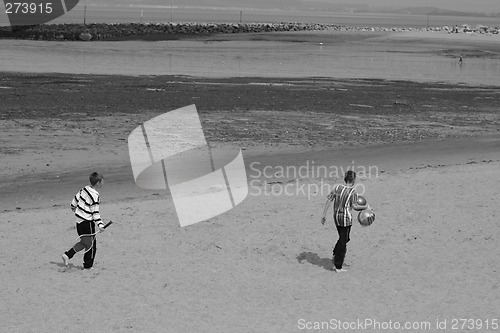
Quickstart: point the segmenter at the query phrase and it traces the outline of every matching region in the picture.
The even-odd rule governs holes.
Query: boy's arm
[[[99,200],[93,205],[92,206],[92,215],[94,223],[96,223],[100,230],[101,231],[105,230],[104,229],[104,224],[101,218],[99,210]]]
[[[77,196],[78,194],[74,196],[71,203],[71,209],[74,213],[75,212],[77,205]]]
[[[369,206],[368,204],[362,205],[357,204],[357,202],[355,202],[352,204],[352,208],[355,210],[359,211],[364,210],[370,207]]]
[[[330,206],[332,201],[331,202],[328,198],[327,201],[326,201],[322,216],[321,220],[321,224],[323,224],[324,225],[326,221],[326,214]]]
[[[321,221],[322,224],[324,225],[326,221],[326,214],[330,206],[334,199],[334,194],[332,191],[327,197],[327,201],[326,201],[322,216]]]

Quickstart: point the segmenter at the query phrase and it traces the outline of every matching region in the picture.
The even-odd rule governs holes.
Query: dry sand
[[[374,320],[380,322],[430,322],[431,331],[436,331],[436,321],[447,320],[447,331],[462,332],[461,322],[452,330],[453,319],[463,318],[481,320],[483,332],[492,331],[491,322],[499,319],[500,228],[495,207],[500,189],[500,144],[497,88],[460,87],[460,93],[450,86],[423,84],[359,81],[301,81],[290,86],[267,81],[271,97],[254,90],[264,86],[236,80],[223,85],[217,80],[195,83],[188,78],[155,78],[36,76],[47,82],[32,87],[33,78],[15,74],[2,74],[3,84],[14,88],[0,90],[1,150],[2,173],[0,179],[1,293],[0,314],[3,332],[72,332],[86,329],[99,332],[296,332],[306,322]],[[181,229],[169,193],[136,188],[128,162],[126,139],[128,132],[156,114],[188,104],[194,90],[203,108],[199,107],[207,137],[216,150],[231,145],[243,146],[249,180],[255,180],[246,200],[233,210],[207,221]],[[330,258],[337,235],[329,212],[327,226],[319,223],[327,193],[318,186],[325,182],[331,186],[340,180],[334,172],[326,177],[311,174],[264,177],[249,166],[258,161],[261,167],[320,165],[331,167],[376,167],[358,181],[366,188],[365,196],[376,211],[376,221],[367,229],[354,223],[346,259],[349,271],[345,274],[333,273]],[[75,242],[76,234],[69,202],[94,168],[104,172],[106,179],[102,192],[102,216],[116,223],[99,236],[95,270],[81,271],[81,254],[77,254],[66,270],[59,256]],[[329,109],[327,104],[309,108],[306,119],[300,116],[301,106],[290,91],[298,88],[304,100],[326,100],[310,87],[329,85],[337,95],[351,91],[353,95],[344,95],[343,103]],[[145,102],[143,89],[166,84],[163,80],[173,81],[179,99],[158,105],[165,95],[150,99],[139,113],[122,94]],[[205,99],[215,92],[244,96],[238,108]],[[70,98],[59,99],[59,88],[67,89]],[[431,107],[428,101],[428,92],[436,92]],[[398,86],[398,94],[386,95]],[[253,95],[261,96],[258,106]],[[112,88],[121,84],[121,93]],[[319,129],[326,122],[332,127]]]
[[[407,154],[418,158],[400,155],[387,146],[336,156],[335,152],[310,154],[305,159],[337,166],[342,158],[362,159],[371,153],[381,159],[378,177],[360,180],[367,190],[365,195],[376,210],[377,220],[368,228],[354,226],[348,252],[349,272],[343,276],[331,271],[331,252],[336,236],[330,215],[326,226],[321,226],[319,220],[326,193],[317,193],[311,184],[320,184],[320,179],[303,179],[283,184],[292,195],[300,185],[311,190],[309,198],[299,191],[296,196],[277,195],[284,188],[279,185],[252,187],[250,196],[237,208],[209,221],[183,228],[179,227],[171,201],[167,194],[133,189],[132,177],[118,178],[110,173],[107,187],[102,190],[102,215],[117,222],[99,240],[96,267],[92,272],[81,272],[81,256],[76,255],[68,271],[61,265],[60,254],[72,244],[75,234],[67,197],[49,190],[42,184],[32,183],[39,207],[2,212],[2,319],[4,330],[11,332],[69,332],[87,328],[95,331],[174,332],[292,332],[298,330],[299,320],[315,321],[373,319],[380,321],[431,321],[458,318],[494,319],[498,317],[499,227],[494,207],[500,184],[500,154],[497,140],[478,140],[473,146],[461,141],[459,150],[444,143],[407,147]],[[68,192],[84,182],[83,174],[67,181]],[[295,156],[280,159],[285,165],[306,165]],[[23,187],[25,195],[29,196],[29,187]]]

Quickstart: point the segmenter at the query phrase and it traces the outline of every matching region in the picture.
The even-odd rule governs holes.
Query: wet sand
[[[315,32],[201,35],[184,40],[154,41],[137,40],[117,42],[56,42],[5,40],[0,41],[0,60],[0,71],[48,73],[125,75],[137,76],[146,75],[184,75],[213,78],[236,77],[302,78],[307,77],[326,77],[336,79],[372,79],[405,80],[421,82],[442,82],[473,85],[499,85],[500,69],[497,64],[500,53],[499,34],[490,36],[462,34],[449,34],[445,32],[397,32],[393,33],[348,31],[344,32],[330,31]],[[462,54],[464,63],[457,62]]]

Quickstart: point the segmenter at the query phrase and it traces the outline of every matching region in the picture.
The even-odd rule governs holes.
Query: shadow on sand
[[[333,269],[333,264],[331,258],[320,258],[317,253],[307,252],[302,252],[297,258],[298,262],[301,263],[305,260],[310,263],[317,266],[324,268],[326,270],[332,271]]]
[[[74,265],[71,263],[70,262],[68,266],[63,265],[65,264],[61,262],[57,262],[51,261],[50,264],[56,265],[60,267],[61,268],[60,272],[66,272],[70,270],[76,269],[77,270],[83,270],[83,266],[78,266]]]

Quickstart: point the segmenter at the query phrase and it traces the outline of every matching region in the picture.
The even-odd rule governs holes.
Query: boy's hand
[[[326,217],[323,216],[321,219],[321,224],[324,225],[326,221]]]
[[[98,227],[100,232],[104,232],[105,228],[104,229],[104,224],[99,224]]]

